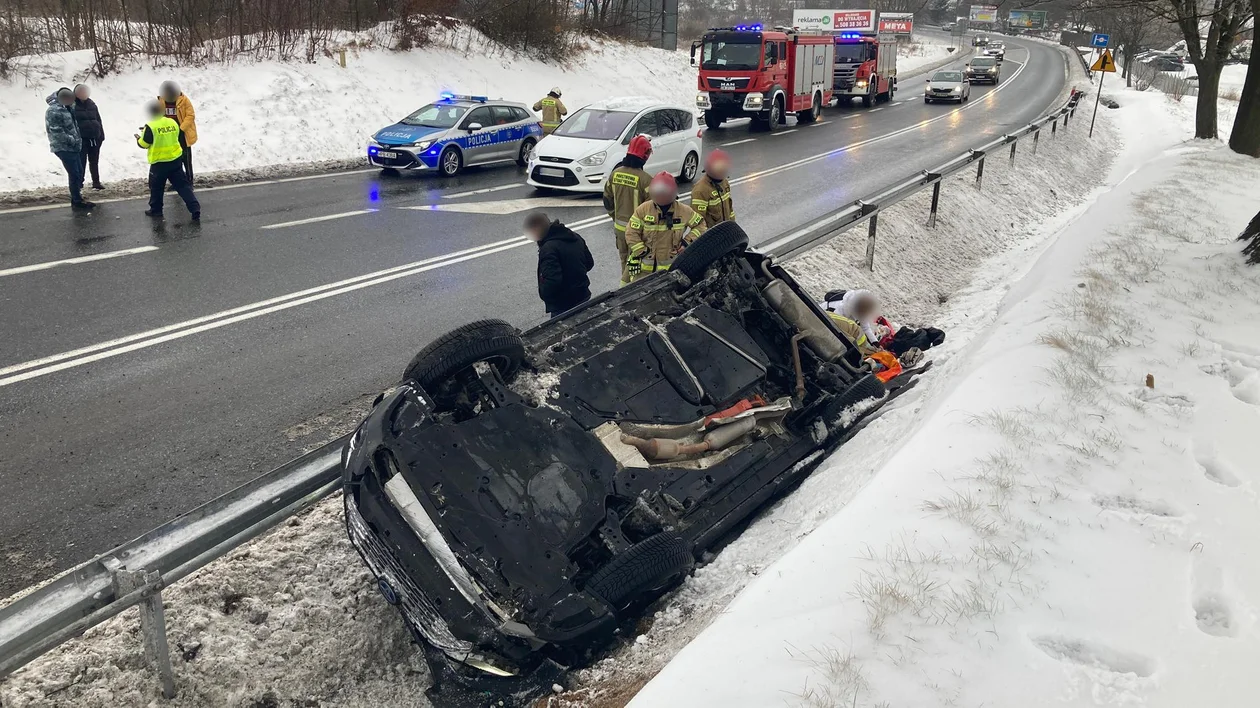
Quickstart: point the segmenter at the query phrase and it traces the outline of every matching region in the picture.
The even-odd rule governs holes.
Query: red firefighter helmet
[[[631,140],[627,149],[627,155],[637,157],[646,161],[652,152],[652,148],[650,139],[647,135],[639,134]]]
[[[663,171],[654,176],[649,185],[649,194],[655,198],[659,196],[663,197],[667,195],[672,199],[676,197],[678,188],[676,180],[674,176],[668,172]]]

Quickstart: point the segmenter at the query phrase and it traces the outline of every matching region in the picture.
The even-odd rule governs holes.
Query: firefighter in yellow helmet
[[[181,132],[179,124],[173,119],[166,116],[163,104],[159,101],[153,101],[148,106],[149,120],[134,137],[139,147],[146,150],[150,167],[148,183],[150,192],[149,209],[144,212],[147,216],[158,218],[163,216],[164,189],[168,182],[183,200],[194,221],[200,221],[201,209],[185,170],[183,158],[185,149],[181,144]]]
[[[625,235],[628,222],[636,209],[649,199],[648,188],[651,178],[643,168],[651,153],[650,139],[645,135],[637,135],[630,141],[625,158],[613,169],[605,183],[603,194],[603,206],[613,220],[617,250],[622,268],[621,286],[630,282],[624,266],[630,254]]]
[[[706,228],[711,228],[724,221],[735,221],[735,216],[728,177],[730,165],[729,155],[720,149],[715,149],[707,156],[704,174],[695,184],[691,193],[691,205],[693,210],[702,215]]]
[[[635,210],[626,228],[626,239],[630,252],[627,262],[626,270],[630,281],[657,271],[668,270],[675,256],[700,235],[705,229],[703,218],[689,207],[677,201],[677,184],[674,177],[666,171],[655,176],[649,186],[650,199]]]
[[[533,110],[542,114],[542,125],[545,136],[551,134],[563,120],[568,111],[560,99],[561,93],[560,88],[552,88],[548,94],[533,105]]]

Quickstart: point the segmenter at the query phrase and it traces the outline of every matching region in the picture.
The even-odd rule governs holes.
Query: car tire
[[[724,122],[724,118],[713,111],[704,111],[704,122],[707,128],[712,129],[720,129]]]
[[[820,96],[815,94],[810,110],[797,112],[796,115],[798,123],[807,124],[814,123],[821,115],[822,109]]]
[[[690,571],[695,562],[689,544],[682,536],[672,532],[661,532],[633,545],[622,553],[616,556],[594,573],[585,585],[585,590],[617,610],[623,609],[649,591],[664,587]]]
[[[824,423],[830,427],[834,426],[842,417],[846,410],[857,404],[874,399],[882,399],[886,392],[882,382],[873,374],[864,375],[846,390],[836,395],[826,405],[823,413]],[[839,428],[848,428],[856,419]]]
[[[528,139],[523,141],[516,161],[519,167],[523,167],[527,166],[532,155],[536,143],[533,139]]]
[[[766,122],[767,129],[771,132],[777,131],[780,127],[783,116],[783,104],[777,97],[773,100]]]
[[[679,183],[691,183],[696,177],[699,171],[699,156],[694,152],[689,152],[684,158],[678,178]]]
[[[440,155],[438,163],[438,173],[445,177],[455,177],[463,167],[463,161],[462,154],[459,149],[449,145]]]
[[[421,350],[410,362],[403,373],[404,380],[413,380],[435,397],[456,374],[480,362],[485,362],[495,367],[505,383],[514,377],[525,358],[524,343],[517,329],[503,320],[487,319],[467,324],[453,330],[435,340]]]
[[[930,99],[929,99],[925,97],[924,100],[924,104],[929,104],[931,103]]]
[[[672,262],[671,270],[680,271],[693,283],[703,278],[704,274],[712,265],[725,256],[743,251],[749,244],[747,233],[736,222],[722,222],[702,234],[685,248]]]

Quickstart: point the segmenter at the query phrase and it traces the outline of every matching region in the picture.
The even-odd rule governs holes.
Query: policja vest
[[[183,153],[179,140],[180,129],[177,121],[165,116],[159,116],[146,124],[152,135],[153,139],[152,144],[146,144],[143,134],[137,143],[148,150],[147,155],[149,164],[170,162],[181,158]]]

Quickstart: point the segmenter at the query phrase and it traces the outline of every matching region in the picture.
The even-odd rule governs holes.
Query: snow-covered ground
[[[59,87],[87,82],[104,119],[106,136],[101,155],[102,179],[107,182],[147,175],[147,163],[131,136],[144,121],[144,106],[156,96],[161,81],[174,78],[195,105],[199,139],[194,151],[198,173],[361,157],[368,136],[436,98],[443,91],[500,97],[532,105],[553,87],[560,87],[570,110],[611,95],[648,95],[686,106],[694,105],[696,78],[687,52],[670,52],[606,40],[585,40],[591,47],[565,66],[499,51],[476,31],[465,28],[442,44],[403,53],[379,48],[348,51],[347,68],[341,68],[336,57],[321,57],[314,63],[244,60],[230,64],[155,69],[140,63],[123,72],[98,80],[84,77],[93,59],[90,50],[19,59],[13,80],[0,82],[0,192],[64,185],[64,173],[49,149],[44,127],[45,98]]]
[[[1013,278],[1000,276],[1006,257],[989,262],[977,284],[959,295],[949,312],[968,316],[977,334],[965,349],[944,352],[917,402],[907,402],[862,433],[891,451],[885,460],[860,456],[848,445],[811,478],[808,496],[853,499],[820,523],[800,515],[780,523],[818,527],[776,563],[755,570],[758,577],[636,697],[632,706],[994,706],[1087,705],[1239,708],[1256,705],[1260,651],[1260,572],[1254,542],[1260,535],[1260,302],[1260,268],[1245,266],[1234,238],[1260,205],[1260,161],[1231,154],[1217,143],[1182,142],[1191,115],[1157,93],[1123,92],[1120,110],[1102,114],[1120,128],[1126,147],[1105,173],[1105,184],[1070,221],[1053,226],[1045,248]]]

